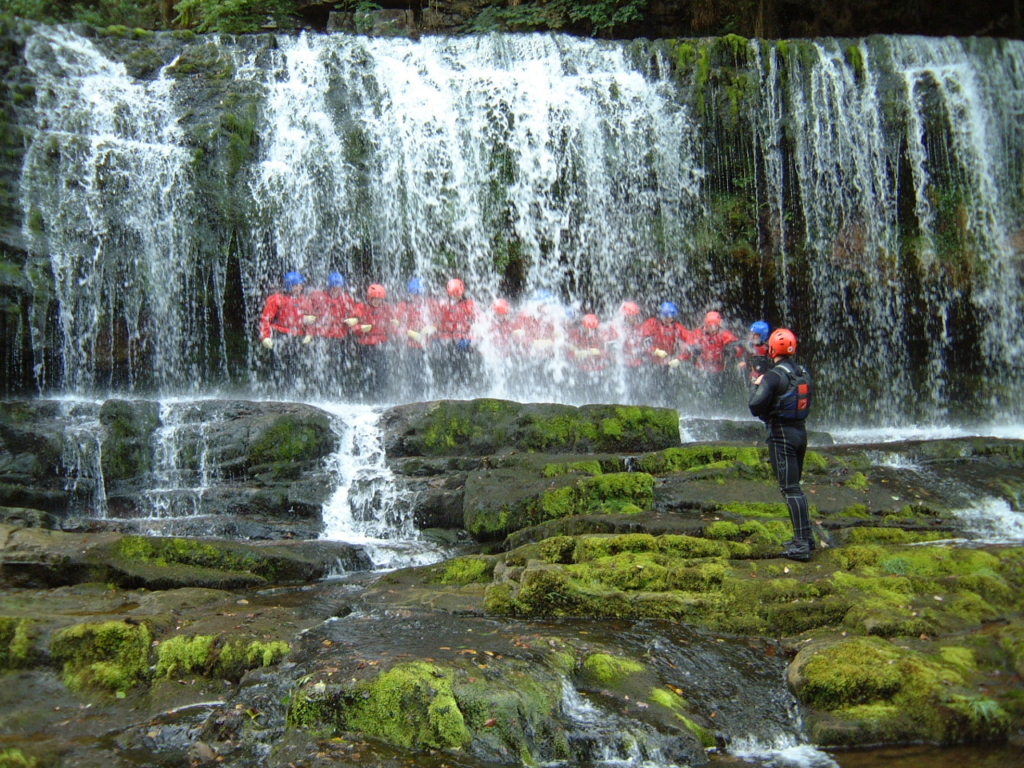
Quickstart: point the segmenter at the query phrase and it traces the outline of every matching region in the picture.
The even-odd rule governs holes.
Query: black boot
[[[812,541],[803,539],[792,539],[783,546],[782,551],[778,553],[777,557],[787,558],[795,561],[806,562],[810,560],[812,552],[814,548]]]

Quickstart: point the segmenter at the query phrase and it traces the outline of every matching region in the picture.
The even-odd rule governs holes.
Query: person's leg
[[[798,427],[789,427],[773,422],[769,427],[768,443],[769,459],[775,473],[781,492],[785,499],[793,527],[794,533],[793,541],[788,543],[782,555],[804,560],[803,554],[808,558],[814,547],[809,518],[809,504],[800,484],[803,460],[806,449],[806,433]]]

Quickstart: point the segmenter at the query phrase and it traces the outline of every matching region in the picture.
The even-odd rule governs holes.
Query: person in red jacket
[[[678,367],[682,359],[688,359],[688,347],[690,340],[690,332],[677,321],[678,309],[673,302],[667,301],[660,304],[658,316],[647,319],[641,329],[641,335],[648,340],[647,353],[647,361],[657,366]]]
[[[721,374],[725,369],[727,353],[734,354],[734,350],[739,340],[733,333],[722,328],[722,317],[717,311],[709,311],[705,316],[703,325],[692,332],[691,337],[691,343],[698,355],[695,361],[695,366],[699,369],[712,374]]]
[[[392,337],[393,310],[386,302],[387,292],[382,284],[371,284],[367,290],[367,300],[356,305],[353,314],[346,322],[355,341],[358,370],[358,395],[361,399],[371,401],[386,401],[389,396],[389,362],[387,358],[387,346]]]
[[[339,272],[331,272],[328,277],[328,290],[314,291],[310,298],[317,321],[313,328],[314,335],[332,339],[346,339],[350,330],[344,321],[353,316],[356,302],[347,290],[345,277]]]
[[[620,340],[619,359],[622,375],[621,387],[622,391],[622,401],[628,403],[643,403],[646,390],[647,340],[643,333],[643,322],[639,305],[632,301],[625,301],[620,308],[617,331]]]
[[[427,350],[433,336],[436,332],[437,308],[434,302],[425,295],[425,287],[421,278],[413,277],[407,282],[407,298],[399,303],[395,308],[395,316],[392,324],[396,326],[397,341],[402,344],[401,356],[403,372],[400,385],[402,397],[422,399],[423,392],[429,390],[432,383],[431,368],[427,359]]]
[[[489,351],[496,357],[502,359],[508,358],[517,352],[517,337],[523,335],[514,333],[518,327],[516,320],[512,317],[509,302],[503,298],[494,299],[491,308],[491,319],[486,329],[486,336]]]
[[[472,330],[477,314],[474,301],[465,295],[465,285],[461,279],[454,278],[449,280],[446,286],[448,301],[439,305],[437,311],[437,331],[438,351],[440,355],[440,376],[445,383],[454,385],[456,389],[464,387],[471,381],[475,368],[476,351],[473,342]]]
[[[275,333],[284,340],[290,337],[301,337],[304,341],[311,340],[310,328],[316,320],[310,300],[304,293],[305,280],[299,271],[291,271],[286,274],[283,282],[284,292],[274,292],[266,301],[259,322],[259,335],[262,346],[269,350],[275,348]]]
[[[573,369],[578,398],[586,402],[605,402],[614,360],[612,355],[619,335],[613,326],[601,323],[597,314],[589,313],[584,315],[578,324],[573,324],[569,329],[567,350]]]
[[[770,366],[767,354],[767,342],[770,331],[770,326],[766,321],[760,320],[753,323],[750,327],[748,339],[743,345],[738,347],[738,367],[749,375],[751,380],[767,372]]]

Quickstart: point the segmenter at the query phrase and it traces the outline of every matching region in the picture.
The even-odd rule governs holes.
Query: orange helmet
[[[797,343],[796,337],[790,330],[783,328],[779,328],[772,332],[768,339],[767,347],[768,355],[772,357],[795,354]]]
[[[630,300],[622,304],[621,311],[624,316],[638,316],[640,313],[640,309],[638,305]]]
[[[594,314],[586,314],[582,319],[582,323],[585,328],[590,329],[597,329],[599,325],[599,321],[598,317]]]
[[[373,299],[377,298],[382,299],[386,299],[387,293],[385,287],[379,284],[371,284],[367,290],[368,299]]]
[[[457,278],[452,278],[447,283],[447,292],[449,296],[456,298],[460,298],[464,295],[465,289],[463,281]]]
[[[722,318],[720,313],[716,311],[708,311],[704,318],[704,326],[720,326],[722,322]]]
[[[508,315],[510,307],[507,300],[499,298],[494,301],[492,307],[495,314],[500,315]]]

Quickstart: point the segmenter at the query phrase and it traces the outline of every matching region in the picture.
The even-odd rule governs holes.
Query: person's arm
[[[783,383],[779,372],[774,368],[761,377],[751,395],[748,405],[751,414],[763,420],[770,416],[776,393]]]

